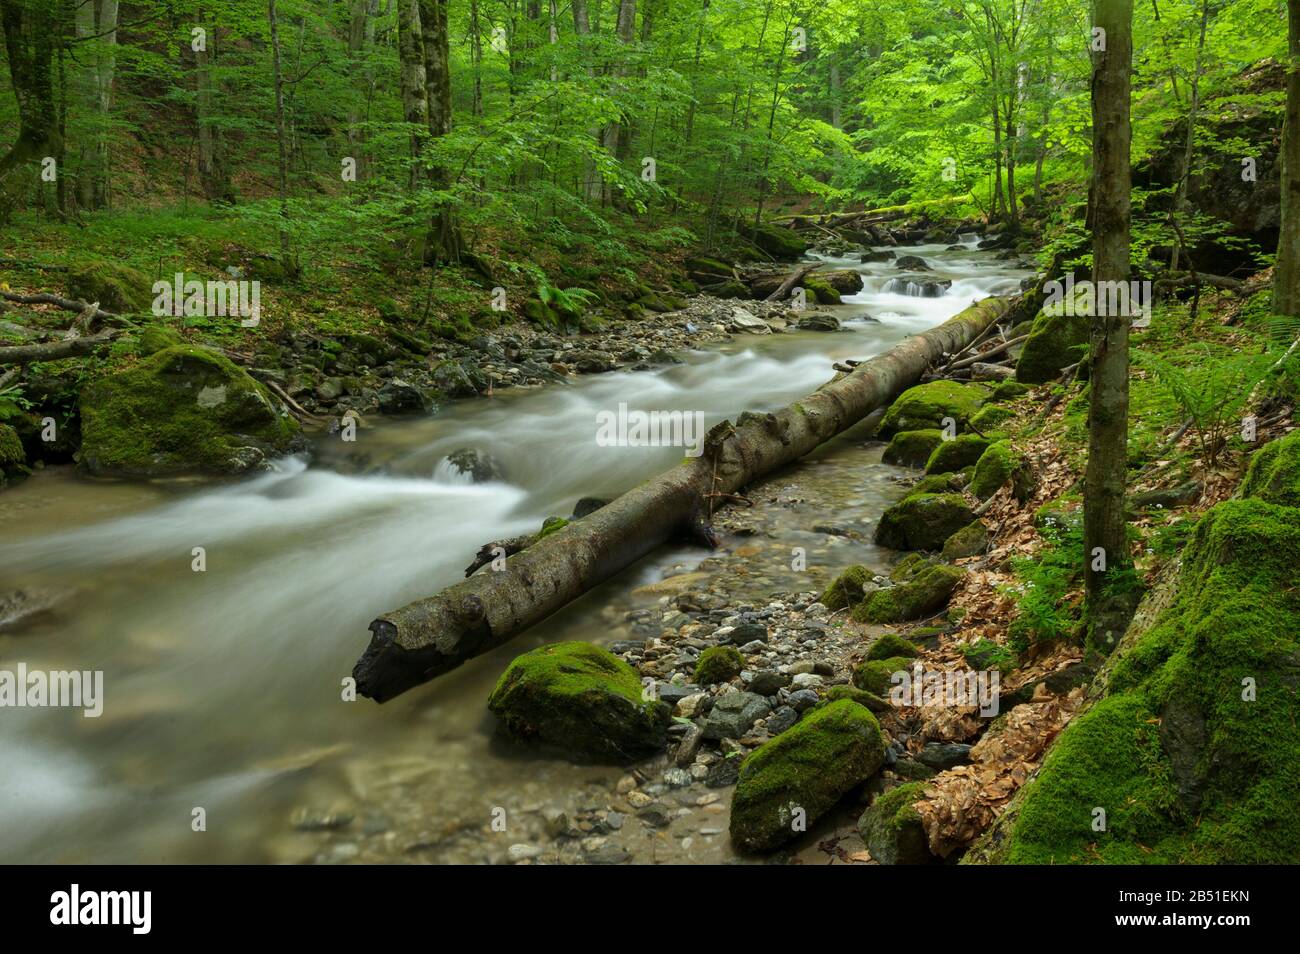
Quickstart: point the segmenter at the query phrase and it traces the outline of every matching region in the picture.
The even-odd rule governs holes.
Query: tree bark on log
[[[1012,299],[990,298],[974,304],[935,329],[911,337],[775,414],[742,414],[734,425],[726,420],[709,431],[702,454],[638,486],[607,505],[508,558],[503,570],[479,573],[436,594],[384,614],[370,623],[371,642],[352,670],[359,693],[382,703],[506,642],[652,551],[697,515],[703,503],[722,499],[759,477],[806,454],[891,400],[943,355],[956,351],[1009,311]]]
[[[107,331],[96,336],[84,337],[77,337],[46,343],[0,347],[0,366],[15,364],[26,364],[38,361],[51,361],[87,355],[112,342],[117,335],[118,331]]]

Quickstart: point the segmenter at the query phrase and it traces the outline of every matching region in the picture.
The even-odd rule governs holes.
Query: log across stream
[[[0,506],[0,596],[22,591],[30,605],[47,607],[0,632],[0,668],[89,669],[104,672],[104,713],[94,720],[73,711],[7,710],[0,722],[0,761],[13,768],[0,778],[0,860],[253,862],[368,859],[483,860],[443,840],[454,825],[485,825],[489,806],[546,805],[619,771],[517,757],[494,746],[486,696],[511,657],[551,638],[606,640],[619,636],[609,612],[639,605],[632,589],[705,552],[662,547],[523,636],[382,707],[340,698],[368,623],[377,615],[453,585],[481,543],[536,529],[547,515],[567,515],[580,496],[613,497],[679,462],[680,448],[627,447],[592,461],[595,412],[626,402],[633,408],[704,411],[708,426],[745,409],[774,412],[830,380],[832,362],[880,354],[905,336],[936,326],[978,297],[1013,292],[1025,275],[981,252],[918,248],[954,286],[948,296],[925,300],[882,292],[889,270],[871,265],[867,289],[835,312],[849,321],[846,332],[744,337],[660,371],[589,376],[567,386],[459,403],[428,419],[393,421],[365,430],[350,448],[322,438],[316,463],[287,462],[280,471],[221,486],[102,484],[51,469],[6,492]],[[460,447],[482,448],[500,460],[505,480],[473,486],[451,476],[444,458]],[[892,501],[887,467],[864,473],[852,506],[876,514]],[[839,543],[846,562],[863,560],[870,544]],[[207,810],[207,832],[190,830],[195,807]],[[206,548],[207,572],[194,573],[192,549]],[[870,311],[880,324],[851,320]]]

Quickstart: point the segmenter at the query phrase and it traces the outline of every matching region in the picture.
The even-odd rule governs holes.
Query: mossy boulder
[[[940,611],[960,583],[965,571],[957,567],[935,563],[925,568],[910,581],[872,593],[853,610],[852,617],[856,621],[870,623],[899,623],[926,618]]]
[[[1030,386],[1014,380],[1004,380],[993,385],[992,396],[993,401],[1003,401],[1015,399],[1029,392]]]
[[[968,488],[971,494],[982,500],[987,499],[1012,478],[1020,464],[1020,459],[1008,441],[1002,440],[989,445],[976,462],[974,473]]]
[[[930,851],[923,821],[913,805],[923,797],[926,782],[918,781],[898,786],[879,796],[859,819],[859,832],[873,860],[883,865],[926,864],[936,860]]]
[[[573,641],[546,645],[516,658],[503,674],[488,700],[489,709],[498,716],[507,732],[520,739],[538,741],[576,755],[606,761],[626,762],[663,749],[671,710],[665,702],[644,698],[641,681],[633,667],[603,648],[585,642]]]
[[[895,582],[903,582],[911,579],[922,570],[931,564],[931,560],[919,553],[912,552],[905,555],[890,569],[890,579]]]
[[[908,640],[896,633],[888,632],[879,637],[868,649],[865,657],[867,661],[903,657],[915,657],[918,653],[918,649]]]
[[[838,305],[843,303],[840,293],[828,282],[812,276],[808,276],[802,282],[803,286],[819,305]]]
[[[136,352],[142,356],[148,356],[169,348],[184,345],[184,340],[179,333],[172,329],[161,325],[150,325],[143,330],[136,341]]]
[[[991,443],[991,439],[975,434],[961,434],[950,440],[942,441],[933,451],[925,466],[925,472],[931,475],[944,474],[958,471],[975,464]]]
[[[1139,624],[1123,638],[1099,702],[1069,725],[1017,802],[1003,837],[987,860],[1018,863],[1290,864],[1300,855],[1300,814],[1294,810],[1300,783],[1300,595],[1295,568],[1300,565],[1300,509],[1249,498],[1221,503],[1202,517],[1184,554],[1173,599],[1145,628]],[[1106,810],[1106,831],[1093,831],[1094,808]],[[1250,489],[1268,492],[1269,482],[1256,479]]]
[[[907,656],[890,657],[892,658],[868,660],[856,665],[852,675],[852,682],[854,687],[882,698],[887,698],[893,684],[892,676],[898,672],[908,670],[913,660]]]
[[[1284,437],[1268,443],[1254,454],[1240,488],[1241,495],[1289,507],[1300,507],[1300,430],[1296,430]]]
[[[950,561],[979,555],[985,552],[989,543],[989,535],[987,529],[981,521],[977,520],[951,535],[945,543],[941,555],[944,560]]]
[[[816,704],[823,707],[839,700],[846,699],[864,706],[873,712],[887,712],[891,707],[889,702],[877,695],[850,685],[841,685],[830,686],[825,692],[822,701]]]
[[[934,451],[943,441],[942,431],[935,428],[911,431],[900,431],[893,436],[883,454],[882,461],[887,464],[917,468],[924,467]]]
[[[0,487],[13,480],[27,476],[26,456],[21,439],[15,429],[7,424],[0,423]]]
[[[76,266],[69,271],[66,282],[69,297],[90,302],[98,301],[101,308],[107,311],[122,313],[149,312],[153,300],[152,283],[145,274],[134,268],[111,261],[93,261]]]
[[[909,496],[886,510],[882,516],[875,532],[875,543],[897,550],[938,550],[951,535],[971,522],[975,515],[961,495],[948,493],[917,493]]]
[[[840,700],[813,711],[793,727],[756,749],[742,763],[731,807],[730,831],[733,844],[744,853],[774,850],[799,835],[836,804],[850,790],[873,776],[884,764],[886,741],[876,719],[868,709],[850,700]]]
[[[983,434],[987,434],[995,430],[998,426],[1014,416],[1014,412],[1009,408],[996,404],[987,404],[978,411],[971,419],[970,424],[971,428]]]
[[[810,246],[797,232],[785,227],[768,224],[762,224],[755,230],[754,241],[757,246],[773,258],[789,260],[799,258]]]
[[[80,399],[83,439],[80,462],[89,473],[104,476],[154,477],[190,473],[228,475],[244,472],[274,455],[290,450],[299,429],[296,422],[278,409],[262,386],[223,356],[201,348],[178,346],[159,351],[129,368],[94,381],[82,391]]]
[[[1025,341],[1016,366],[1016,381],[1022,384],[1040,384],[1055,380],[1063,369],[1079,361],[1087,351],[1090,333],[1088,316],[1082,315],[1051,314],[1042,311],[1035,319],[1029,336]]]
[[[739,675],[744,665],[744,658],[737,648],[730,646],[715,646],[704,649],[697,660],[694,674],[695,682],[700,685],[709,685],[726,682]]]
[[[943,429],[945,418],[952,418],[959,427],[966,424],[989,398],[991,390],[981,385],[940,380],[914,386],[906,391],[896,399],[882,419],[879,431],[881,437],[891,437],[903,430]]]
[[[864,566],[855,565],[849,567],[839,574],[824,590],[819,600],[824,605],[833,610],[848,607],[858,602],[863,598],[865,586],[871,582],[873,573]]]

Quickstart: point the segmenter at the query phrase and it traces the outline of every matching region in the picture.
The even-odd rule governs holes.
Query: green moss
[[[539,540],[548,536],[565,528],[570,523],[567,519],[560,517],[549,517],[544,521],[537,538]]]
[[[759,248],[778,259],[796,259],[808,249],[808,244],[797,232],[785,227],[767,224],[762,224],[755,229],[754,242]]]
[[[1001,424],[1015,416],[1014,412],[1010,409],[996,404],[988,404],[980,409],[972,418],[970,422],[970,427],[978,432],[986,434],[994,430]]]
[[[824,706],[839,700],[846,699],[864,706],[874,712],[884,712],[891,708],[889,703],[877,695],[853,686],[841,684],[828,688],[824,694],[823,700],[816,706]]]
[[[915,657],[918,653],[917,648],[910,642],[896,633],[888,632],[883,634],[869,647],[865,657],[867,661],[904,657]]]
[[[975,464],[991,443],[989,438],[974,434],[962,434],[951,440],[941,442],[933,451],[925,466],[925,473],[934,475],[954,472]]]
[[[819,600],[823,605],[833,610],[841,609],[854,604],[862,599],[864,586],[871,581],[872,573],[865,566],[855,565],[847,568],[833,581],[824,590]]]
[[[924,467],[933,452],[942,442],[942,431],[935,429],[926,429],[911,431],[900,431],[893,436],[883,454],[882,461],[887,464],[919,468]]]
[[[974,513],[960,494],[919,493],[908,496],[884,512],[876,529],[875,542],[880,545],[900,550],[939,550],[948,537],[974,520]]]
[[[895,582],[903,582],[911,579],[924,568],[930,565],[932,561],[918,553],[908,553],[894,565],[890,573],[890,579]]]
[[[872,593],[853,610],[852,617],[855,621],[871,623],[897,623],[926,618],[940,611],[960,583],[965,571],[957,567],[945,565],[931,565],[923,570],[911,581]]]
[[[489,709],[497,715],[508,732],[522,739],[540,741],[583,756],[616,761],[627,761],[662,749],[670,719],[670,708],[662,701],[644,699],[640,678],[632,667],[611,653],[592,644],[575,641],[546,645],[516,658],[501,677],[488,700]]]
[[[944,560],[950,561],[978,555],[984,553],[988,546],[989,538],[987,529],[981,521],[977,520],[951,535],[944,545],[941,555]]]
[[[179,333],[172,329],[161,325],[150,325],[141,332],[136,344],[136,351],[142,356],[147,356],[169,348],[185,344],[184,340]]]
[[[90,302],[98,301],[103,310],[121,313],[149,312],[152,301],[152,284],[144,274],[136,269],[115,262],[104,260],[94,260],[74,267],[68,274],[66,283],[69,297]]]
[[[793,727],[755,750],[743,761],[731,808],[730,831],[733,843],[744,852],[770,851],[800,834],[796,820],[810,826],[836,804],[844,794],[876,773],[883,763],[886,743],[876,719],[867,708],[848,700],[839,700],[812,712]]]
[[[1175,598],[1146,631],[1127,636],[1101,702],[1068,726],[1023,800],[1011,832],[1007,860],[1196,863],[1201,864],[1290,863],[1300,856],[1300,815],[1294,808],[1300,781],[1300,592],[1296,585],[1296,567],[1300,565],[1300,509],[1248,498],[1221,503],[1203,516],[1183,557]],[[1092,805],[1107,809],[1108,832],[1094,833],[1089,826]],[[1267,494],[1272,484],[1264,479],[1251,485]]]
[[[713,646],[705,649],[700,655],[696,664],[694,678],[698,685],[709,685],[726,682],[739,675],[744,665],[744,658],[737,648],[730,646]]]
[[[1254,454],[1240,488],[1241,495],[1291,507],[1300,507],[1300,430],[1296,430],[1282,438],[1268,443]]]
[[[981,638],[972,643],[962,646],[962,652],[970,668],[978,670],[997,670],[1004,673],[1012,672],[1017,666],[1017,655],[1009,649],[985,637]]]
[[[131,368],[92,382],[80,395],[83,435],[81,464],[95,475],[154,476],[187,473],[228,474],[242,472],[268,456],[286,451],[299,428],[293,419],[280,414],[263,387],[223,356],[204,349],[180,346],[161,350]]]
[[[912,664],[911,657],[899,656],[890,658],[865,661],[856,666],[852,675],[853,685],[860,690],[871,693],[882,698],[886,698],[893,684],[892,677],[894,673],[907,670]]]
[[[891,406],[882,420],[879,432],[882,437],[890,437],[902,431],[928,429],[943,429],[945,418],[952,418],[960,428],[968,422],[990,396],[990,390],[978,384],[965,384],[942,380],[914,386],[903,393]]]
[[[15,429],[7,424],[0,423],[0,486],[13,479],[20,479],[28,473],[26,465],[26,455],[20,438]]]
[[[954,492],[954,475],[950,473],[925,475],[908,489],[904,499],[921,494],[945,494]]]
[[[976,464],[969,489],[972,494],[981,500],[989,498],[1011,478],[1020,464],[1020,460],[1008,441],[1003,440],[992,444],[981,454]]]
[[[927,835],[921,818],[913,804],[923,797],[926,782],[918,781],[898,786],[877,797],[859,819],[859,832],[873,859],[882,865],[921,864],[935,860],[929,849]]]
[[[803,286],[812,296],[817,304],[824,305],[837,305],[842,304],[841,295],[832,285],[821,279],[810,276],[806,276],[803,280]]]
[[[1043,312],[1036,317],[1029,337],[1024,343],[1016,368],[1016,380],[1023,384],[1039,384],[1054,380],[1064,368],[1079,361],[1086,352],[1089,340],[1089,319],[1083,315],[1050,314]]]
[[[1003,380],[993,386],[992,399],[996,401],[1004,401],[1014,399],[1028,393],[1030,389],[1028,385],[1012,380]]]

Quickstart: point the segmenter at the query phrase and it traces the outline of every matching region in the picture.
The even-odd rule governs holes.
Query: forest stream
[[[833,361],[877,355],[907,335],[935,326],[979,297],[1016,292],[1028,272],[976,249],[970,235],[961,251],[934,244],[914,247],[952,287],[939,298],[885,291],[892,269],[830,257],[829,266],[861,271],[866,287],[833,309],[845,330],[740,336],[661,370],[589,375],[571,384],[453,403],[429,417],[384,420],[363,432],[366,470],[361,474],[336,436],[317,435],[313,460],[284,459],[270,472],[223,485],[94,482],[52,467],[9,492],[0,527],[5,538],[0,577],[49,609],[8,628],[0,667],[104,670],[105,713],[12,711],[0,725],[0,762],[20,769],[0,776],[0,860],[38,862],[233,862],[362,860],[396,856],[419,861],[496,861],[510,841],[447,839],[460,826],[484,826],[494,805],[529,812],[567,800],[585,784],[613,785],[624,770],[521,755],[498,744],[485,703],[494,682],[517,653],[557,638],[606,643],[620,636],[612,621],[655,597],[633,592],[708,555],[685,545],[664,548],[515,641],[383,706],[341,700],[341,688],[377,614],[452,584],[481,544],[534,529],[549,515],[568,515],[578,498],[612,496],[677,462],[681,448],[596,448],[594,414],[626,402],[630,408],[703,411],[708,425],[742,410],[775,410],[829,380]],[[878,513],[898,494],[882,478],[900,470],[878,465],[845,473],[859,483],[839,517]],[[505,479],[475,485],[446,465],[447,454],[468,446],[498,461]],[[724,819],[716,837],[696,839],[692,860],[730,858]],[[869,543],[840,540],[843,563],[858,562]],[[842,439],[818,452],[826,460],[854,444]],[[192,570],[195,547],[204,547],[205,572]],[[206,814],[206,831],[191,830],[196,807]],[[320,832],[348,830],[324,847]]]

